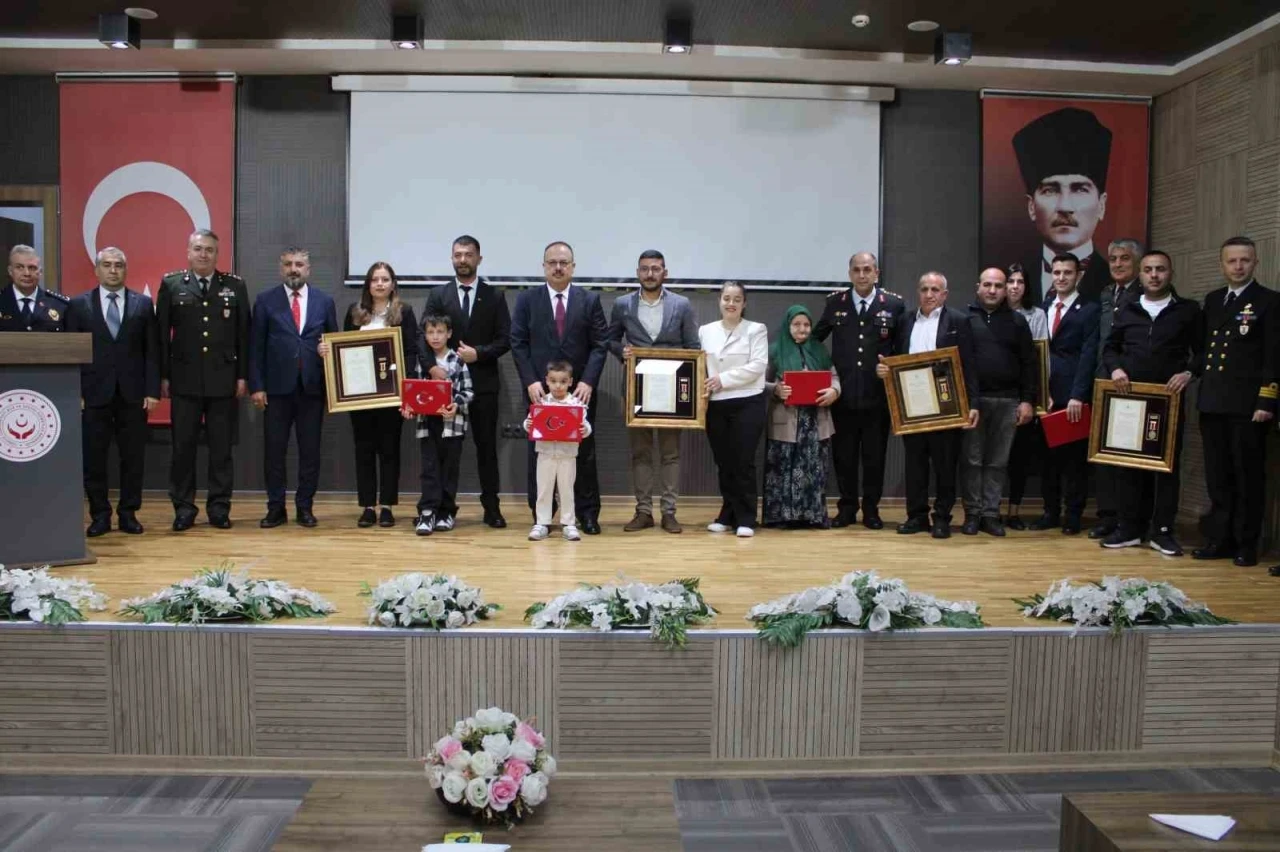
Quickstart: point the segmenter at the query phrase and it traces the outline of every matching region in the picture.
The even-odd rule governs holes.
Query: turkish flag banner
[[[582,424],[585,408],[579,405],[555,405],[535,404],[530,407],[530,422],[529,439],[536,441],[554,441],[578,443],[582,441]]]
[[[452,382],[448,380],[408,379],[403,382],[402,395],[402,402],[412,413],[429,416],[439,415],[441,411],[453,402]]]

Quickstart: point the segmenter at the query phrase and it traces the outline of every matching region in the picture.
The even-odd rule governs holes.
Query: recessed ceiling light
[[[909,23],[907,27],[910,31],[917,32],[930,32],[938,29],[939,25],[937,22],[929,20],[917,20]]]
[[[856,28],[865,28],[870,24],[871,20],[869,16],[865,14],[857,14],[852,17],[851,22]]]
[[[150,9],[142,7],[128,7],[123,11],[128,16],[140,20],[153,20],[158,18],[158,13]]]

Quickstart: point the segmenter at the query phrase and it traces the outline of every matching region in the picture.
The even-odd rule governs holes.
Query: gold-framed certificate
[[[626,427],[705,429],[706,402],[702,393],[706,378],[706,354],[703,350],[632,347],[626,360],[625,423]]]
[[[327,333],[322,338],[330,346],[330,355],[324,359],[325,368],[327,409],[329,413],[401,406],[401,380],[406,377],[400,327]]]
[[[1176,441],[1181,411],[1181,391],[1171,393],[1163,384],[1131,382],[1128,394],[1120,394],[1111,380],[1095,379],[1088,456],[1089,462],[1171,473],[1176,462]]]
[[[886,357],[883,362],[890,372],[884,379],[893,433],[902,435],[968,426],[970,409],[958,347],[947,347],[934,351]]]
[[[1050,366],[1049,340],[1033,340],[1037,359],[1037,373],[1038,381],[1034,412],[1036,416],[1043,416],[1049,413],[1050,407],[1050,390],[1049,386]]]

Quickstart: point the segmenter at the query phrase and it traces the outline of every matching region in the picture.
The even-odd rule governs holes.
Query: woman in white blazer
[[[722,287],[719,304],[721,319],[699,327],[700,344],[706,353],[707,379],[703,394],[709,398],[706,416],[706,430],[716,465],[723,503],[717,519],[707,527],[709,531],[718,533],[733,530],[742,538],[754,535],[758,491],[755,459],[766,417],[765,376],[768,360],[767,326],[743,318],[746,298],[745,288],[739,282],[727,281]]]

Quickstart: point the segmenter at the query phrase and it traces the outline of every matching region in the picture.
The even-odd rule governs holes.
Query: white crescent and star
[[[140,161],[121,166],[108,174],[96,185],[86,201],[82,225],[82,235],[85,249],[91,262],[96,262],[98,230],[107,213],[118,201],[135,194],[149,192],[165,196],[178,203],[188,215],[195,229],[209,228],[211,221],[208,205],[199,187],[186,173],[168,164],[150,161]]]

